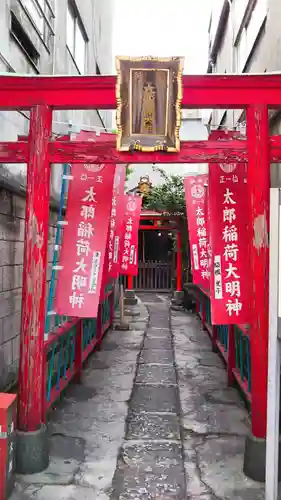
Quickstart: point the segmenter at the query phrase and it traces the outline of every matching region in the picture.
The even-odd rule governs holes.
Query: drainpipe
[[[55,75],[56,65],[56,49],[57,31],[58,24],[57,19],[57,9],[56,0],[54,0],[54,11],[55,15],[54,22],[54,32],[55,34],[53,38],[53,53],[52,70],[52,74]]]

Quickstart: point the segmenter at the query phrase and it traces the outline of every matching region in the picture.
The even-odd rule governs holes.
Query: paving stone
[[[100,459],[86,463],[81,465],[79,471],[75,477],[75,483],[81,486],[95,488],[105,490],[107,491],[111,488],[112,482],[116,468],[116,464],[117,460],[116,457],[110,458],[112,457],[104,457]]]
[[[253,500],[264,500],[264,486],[251,480],[244,475],[242,469],[245,441],[243,437],[238,437],[234,439],[230,437],[222,437],[224,438],[207,439],[200,445],[196,449],[202,481],[206,484],[217,498],[222,498],[228,500],[238,499]]]
[[[194,407],[195,405],[199,406],[202,404],[207,403],[235,405],[240,407],[244,407],[239,394],[237,390],[233,388],[229,387],[225,387],[217,388],[217,386],[209,383],[207,380],[205,383],[196,387],[180,384],[179,388],[181,401],[183,408],[188,408],[193,404]]]
[[[149,350],[142,350],[139,360],[140,363],[152,363],[173,364],[174,360],[173,359],[173,353],[171,350],[159,349],[151,349]]]
[[[133,397],[131,403],[131,409],[134,413],[151,412],[162,412],[179,413],[179,404],[178,397],[177,388],[173,386],[147,386],[135,385]]]
[[[156,441],[146,442],[137,440],[136,442],[129,442],[131,441],[124,442],[121,452],[122,461],[127,465],[132,466],[139,466],[141,467],[148,464],[156,464],[160,466],[179,465],[183,465],[182,444],[175,442],[166,442]]]
[[[80,464],[78,461],[70,459],[64,459],[56,457],[52,457],[48,468],[42,472],[34,474],[21,476],[17,474],[17,479],[19,483],[23,482],[23,484],[27,485],[38,484],[42,485],[47,484],[51,484],[66,485],[71,484],[73,480],[76,473],[78,472]]]
[[[168,321],[169,323],[168,317],[158,317],[158,316],[154,318],[153,316],[150,316],[150,325],[152,325],[155,327],[162,328],[160,327],[166,328],[168,325]]]
[[[61,486],[59,485],[47,485],[49,486],[44,486],[40,489],[32,496],[32,500],[94,500],[109,500],[109,496],[103,493],[96,491],[92,488],[87,488],[76,485]]]
[[[143,348],[146,349],[160,349],[171,350],[172,348],[172,344],[171,337],[161,338],[150,338],[146,337],[144,341],[144,345]]]
[[[171,334],[168,328],[157,328],[151,327],[147,330],[146,337],[147,338],[171,338]]]
[[[176,385],[176,374],[174,366],[157,365],[139,364],[137,374],[135,382],[138,384],[164,384],[168,385],[172,384]]]
[[[51,438],[50,445],[50,454],[54,457],[64,459],[66,465],[69,460],[74,460],[81,463],[84,459],[84,454],[85,440],[81,438],[59,434],[53,434]]]
[[[177,500],[186,500],[185,483],[184,473],[181,467],[177,466],[160,467],[147,465],[144,469],[137,467],[132,468],[124,467],[123,471],[121,468],[117,471],[113,484],[113,492],[111,498],[113,500],[140,500],[163,499],[168,500],[172,499]]]
[[[249,418],[246,410],[230,405],[226,405],[206,403],[195,409],[189,412],[182,404],[182,409],[184,413],[183,422],[183,428],[187,431],[191,431],[206,434],[211,433],[218,434],[226,434],[242,436],[246,436],[250,430],[249,425]]]
[[[112,441],[119,441],[120,437],[124,436],[125,421],[126,417],[126,412],[111,421],[99,419],[91,418],[91,407],[88,410],[88,417],[84,419],[83,414],[76,413],[72,415],[72,418],[69,417],[64,419],[63,418],[58,422],[53,420],[50,426],[50,430],[55,434],[64,434],[70,437],[74,436],[83,439],[85,442],[87,439],[87,444],[96,442],[97,443],[105,439],[109,442]],[[95,410],[93,406],[93,414]]]
[[[116,349],[119,347],[123,347],[124,349],[136,351],[138,352],[140,347],[141,341],[134,343],[127,342],[127,343],[118,342],[114,340],[109,340],[111,341],[105,342],[103,344],[103,350],[106,351],[115,351],[116,353]]]
[[[147,323],[146,321],[140,320],[135,320],[133,324],[133,326],[132,330],[143,331],[146,329]]]
[[[155,440],[159,439],[178,440],[180,439],[180,425],[179,418],[175,415],[166,415],[142,414],[131,414],[128,419],[127,424],[127,430],[126,439],[146,439]]]

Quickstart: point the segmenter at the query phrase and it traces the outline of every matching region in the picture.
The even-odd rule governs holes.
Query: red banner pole
[[[19,392],[18,403],[18,428],[23,431],[35,431],[40,428],[42,421],[43,392],[44,346],[44,341],[46,278],[50,189],[50,180],[51,170],[49,165],[48,148],[51,133],[52,113],[51,109],[45,105],[38,105],[31,110],[29,145],[29,159],[27,171],[27,185],[25,231],[25,243],[23,277],[22,306],[22,312],[20,344]]]
[[[255,443],[260,443],[262,447],[265,461],[265,449],[267,402],[268,336],[269,292],[269,206],[270,184],[269,138],[268,109],[266,105],[255,105],[247,108],[248,165],[248,181],[250,208],[249,212],[250,252],[252,287],[251,301],[250,350],[251,355],[252,435],[246,445],[246,449],[244,465],[244,472],[253,479],[262,480],[261,476],[264,471],[264,463],[258,474],[254,464],[253,454]]]
[[[75,381],[78,383],[82,382],[81,381],[82,372],[83,366],[83,319],[80,319],[79,323],[76,325],[75,346]]]
[[[128,275],[128,282],[127,289],[129,290],[133,290],[133,277],[132,275]]]
[[[181,245],[181,234],[179,230],[177,233],[177,271],[176,290],[178,291],[182,291],[182,264]]]

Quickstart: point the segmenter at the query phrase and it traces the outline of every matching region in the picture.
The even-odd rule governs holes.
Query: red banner
[[[104,294],[106,286],[111,279],[117,278],[119,269],[119,256],[120,252],[119,245],[116,245],[116,239],[119,244],[119,237],[116,233],[116,229],[123,226],[123,212],[124,208],[123,201],[126,172],[125,166],[120,164],[116,166],[115,171],[112,196],[111,213],[109,223],[107,241],[106,252],[104,261],[102,283],[101,288],[100,301],[104,301]],[[117,259],[117,266],[116,264],[113,270],[113,258]]]
[[[122,244],[124,229],[123,231],[124,225],[125,197],[124,193],[123,195],[119,197],[119,201],[117,211],[116,224],[114,237],[113,250],[113,255],[111,275],[113,278],[117,278],[121,272],[121,257],[122,247],[121,249]]]
[[[208,177],[207,173],[202,175],[185,177],[184,181],[186,208],[189,234],[193,283],[201,286],[205,288],[209,288],[209,279],[210,275],[209,268],[209,240],[207,232],[208,223],[207,222],[208,217],[206,201],[206,186],[208,181]]]
[[[108,247],[108,272],[110,278],[117,278],[120,270],[120,240],[123,228],[124,206],[124,192],[126,173],[125,165],[116,165],[115,177],[114,181],[112,203]]]
[[[76,164],[72,166],[71,174],[74,179],[70,181],[66,216],[67,225],[64,230],[60,259],[60,264],[63,268],[59,272],[59,278],[56,293],[56,313],[76,317],[96,317],[98,308],[108,232],[112,195],[114,172],[112,165]]]
[[[213,164],[210,169],[209,180],[209,200],[211,223],[212,266],[211,279],[211,311],[213,324],[244,324],[248,322],[250,317],[249,298],[249,282],[248,278],[249,262],[249,237],[247,223],[248,202],[247,173],[246,165],[242,164]]]
[[[138,272],[138,235],[140,215],[142,203],[142,198],[138,196],[124,195],[124,223],[121,246],[121,260],[120,273],[124,275],[133,275],[137,276]]]

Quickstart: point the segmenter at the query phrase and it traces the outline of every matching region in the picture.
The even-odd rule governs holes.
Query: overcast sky
[[[184,73],[201,74],[206,72],[208,57],[208,27],[210,16],[210,5],[214,0],[114,0],[115,6],[113,21],[113,54],[121,56],[184,56],[185,60],[185,68]],[[141,175],[149,174],[154,185],[161,182],[161,178],[152,170],[152,165],[133,165],[133,171],[127,184],[129,189],[136,186]],[[207,167],[203,165],[174,165],[165,165],[166,172],[184,175],[197,173]],[[194,132],[196,136],[194,138],[191,129],[185,139],[206,139],[206,131],[202,124],[202,130],[197,128]]]
[[[185,56],[185,73],[206,73],[207,64],[208,26],[209,21],[211,0],[115,0],[113,35],[113,49],[114,55],[143,56],[149,55],[158,56]]]

